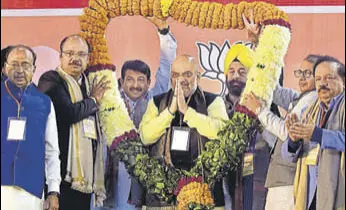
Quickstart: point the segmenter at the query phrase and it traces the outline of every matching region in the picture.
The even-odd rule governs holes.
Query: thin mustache
[[[72,62],[68,65],[77,65],[81,66],[81,63],[77,62]]]

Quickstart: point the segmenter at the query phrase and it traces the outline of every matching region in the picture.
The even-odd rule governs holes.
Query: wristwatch
[[[158,29],[158,32],[162,35],[167,35],[168,34],[170,30],[170,26],[168,24],[168,27],[163,29]]]

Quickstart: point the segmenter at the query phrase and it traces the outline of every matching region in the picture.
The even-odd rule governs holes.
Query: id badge
[[[26,127],[27,118],[25,117],[15,118],[17,117],[9,117],[8,120],[7,141],[25,141]]]
[[[245,153],[244,157],[243,172],[243,177],[246,176],[254,174],[254,154],[252,153]]]
[[[190,128],[186,127],[173,127],[172,138],[171,150],[180,151],[189,151],[189,144],[190,132]]]
[[[89,116],[91,117],[87,117],[89,118],[83,120],[83,126],[84,136],[92,139],[96,140],[97,138],[96,128],[95,117]]]
[[[307,156],[306,160],[306,164],[308,165],[315,166],[317,165],[320,148],[320,145],[318,144],[317,143],[316,147],[310,149]]]

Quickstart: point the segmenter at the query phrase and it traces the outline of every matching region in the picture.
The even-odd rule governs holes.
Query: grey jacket
[[[268,131],[273,135],[276,136],[276,141],[274,146],[272,150],[272,154],[270,160],[265,187],[269,188],[274,187],[286,186],[293,185],[295,175],[296,167],[296,163],[291,163],[283,159],[281,153],[281,149],[283,141],[287,139],[288,133],[285,126],[285,120],[279,117],[268,110],[262,110],[258,117],[264,127]],[[299,96],[299,93],[291,89],[283,88],[278,86],[274,92],[273,98],[273,102],[283,108],[289,113],[294,113],[298,115],[296,116],[301,116],[302,110],[316,100],[317,96],[316,91],[307,92]]]

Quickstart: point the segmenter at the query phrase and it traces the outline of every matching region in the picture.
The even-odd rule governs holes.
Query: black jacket
[[[67,84],[59,74],[55,71],[48,71],[40,77],[38,86],[39,90],[43,92],[49,96],[53,102],[56,114],[58,133],[60,154],[61,166],[61,177],[63,181],[65,179],[67,163],[68,152],[69,142],[69,132],[70,126],[74,123],[78,122],[96,113],[98,108],[93,99],[89,98],[88,99],[84,78],[82,82],[81,88],[83,95],[84,100],[76,103],[72,103],[68,90]],[[95,152],[95,146],[93,141],[94,154]]]

